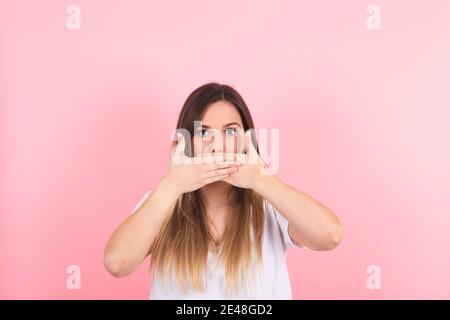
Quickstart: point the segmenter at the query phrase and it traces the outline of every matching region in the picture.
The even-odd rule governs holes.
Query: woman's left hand
[[[236,172],[228,178],[222,180],[226,182],[237,187],[244,188],[254,189],[256,182],[260,179],[262,175],[269,174],[269,172],[263,161],[258,154],[254,146],[251,142],[246,143],[246,148],[247,152],[245,153],[236,154],[236,161],[241,164]]]

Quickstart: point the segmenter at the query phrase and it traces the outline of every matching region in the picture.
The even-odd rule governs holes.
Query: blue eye
[[[237,133],[237,129],[235,128],[227,128],[226,130],[226,134],[229,136],[235,136]]]
[[[209,135],[209,133],[207,129],[202,128],[202,129],[196,131],[197,135],[199,135],[201,137],[205,137]]]

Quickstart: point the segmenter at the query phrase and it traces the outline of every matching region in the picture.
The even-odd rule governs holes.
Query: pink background
[[[346,238],[334,252],[317,252],[306,249],[291,249],[288,259],[294,299],[363,299],[450,298],[450,1],[443,1],[195,1],[0,1],[0,196],[0,298],[115,299],[148,299],[150,284],[146,262],[134,275],[118,280],[107,274],[102,265],[103,248],[112,231],[131,211],[144,192],[153,188],[165,171],[169,158],[168,141],[183,101],[192,90],[207,81],[217,81],[235,86],[248,102],[258,128],[280,128],[281,148],[279,177],[331,207],[346,226]],[[72,3],[81,6],[81,30],[66,29],[66,7]],[[81,267],[81,290],[66,289],[66,266],[74,264]],[[381,6],[381,30],[366,29],[367,9],[372,3]],[[381,266],[381,290],[368,290],[366,268],[373,264]]]

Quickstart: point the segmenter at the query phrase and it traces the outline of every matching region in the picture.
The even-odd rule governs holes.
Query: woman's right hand
[[[233,160],[224,160],[218,157],[217,159],[211,158],[205,158],[210,160],[206,162],[204,157],[200,156],[191,158],[185,155],[185,139],[182,134],[178,134],[178,142],[172,150],[172,154],[170,166],[163,179],[171,185],[176,188],[178,195],[196,190],[210,183],[226,179],[239,170],[239,166],[242,165]]]

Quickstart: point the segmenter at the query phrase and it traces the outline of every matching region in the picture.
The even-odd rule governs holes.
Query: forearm
[[[143,204],[118,227],[112,235],[105,249],[105,253],[104,264],[108,271],[115,276],[120,277],[124,276],[134,271],[150,252],[150,248],[165,219],[170,215],[177,200],[179,194],[172,184],[163,178]]]
[[[288,220],[290,235],[296,243],[304,245],[314,250],[330,250],[337,246],[343,237],[343,228],[337,216],[329,209],[319,202],[308,195],[288,185],[273,175],[262,175],[255,180],[254,190],[266,199]]]

